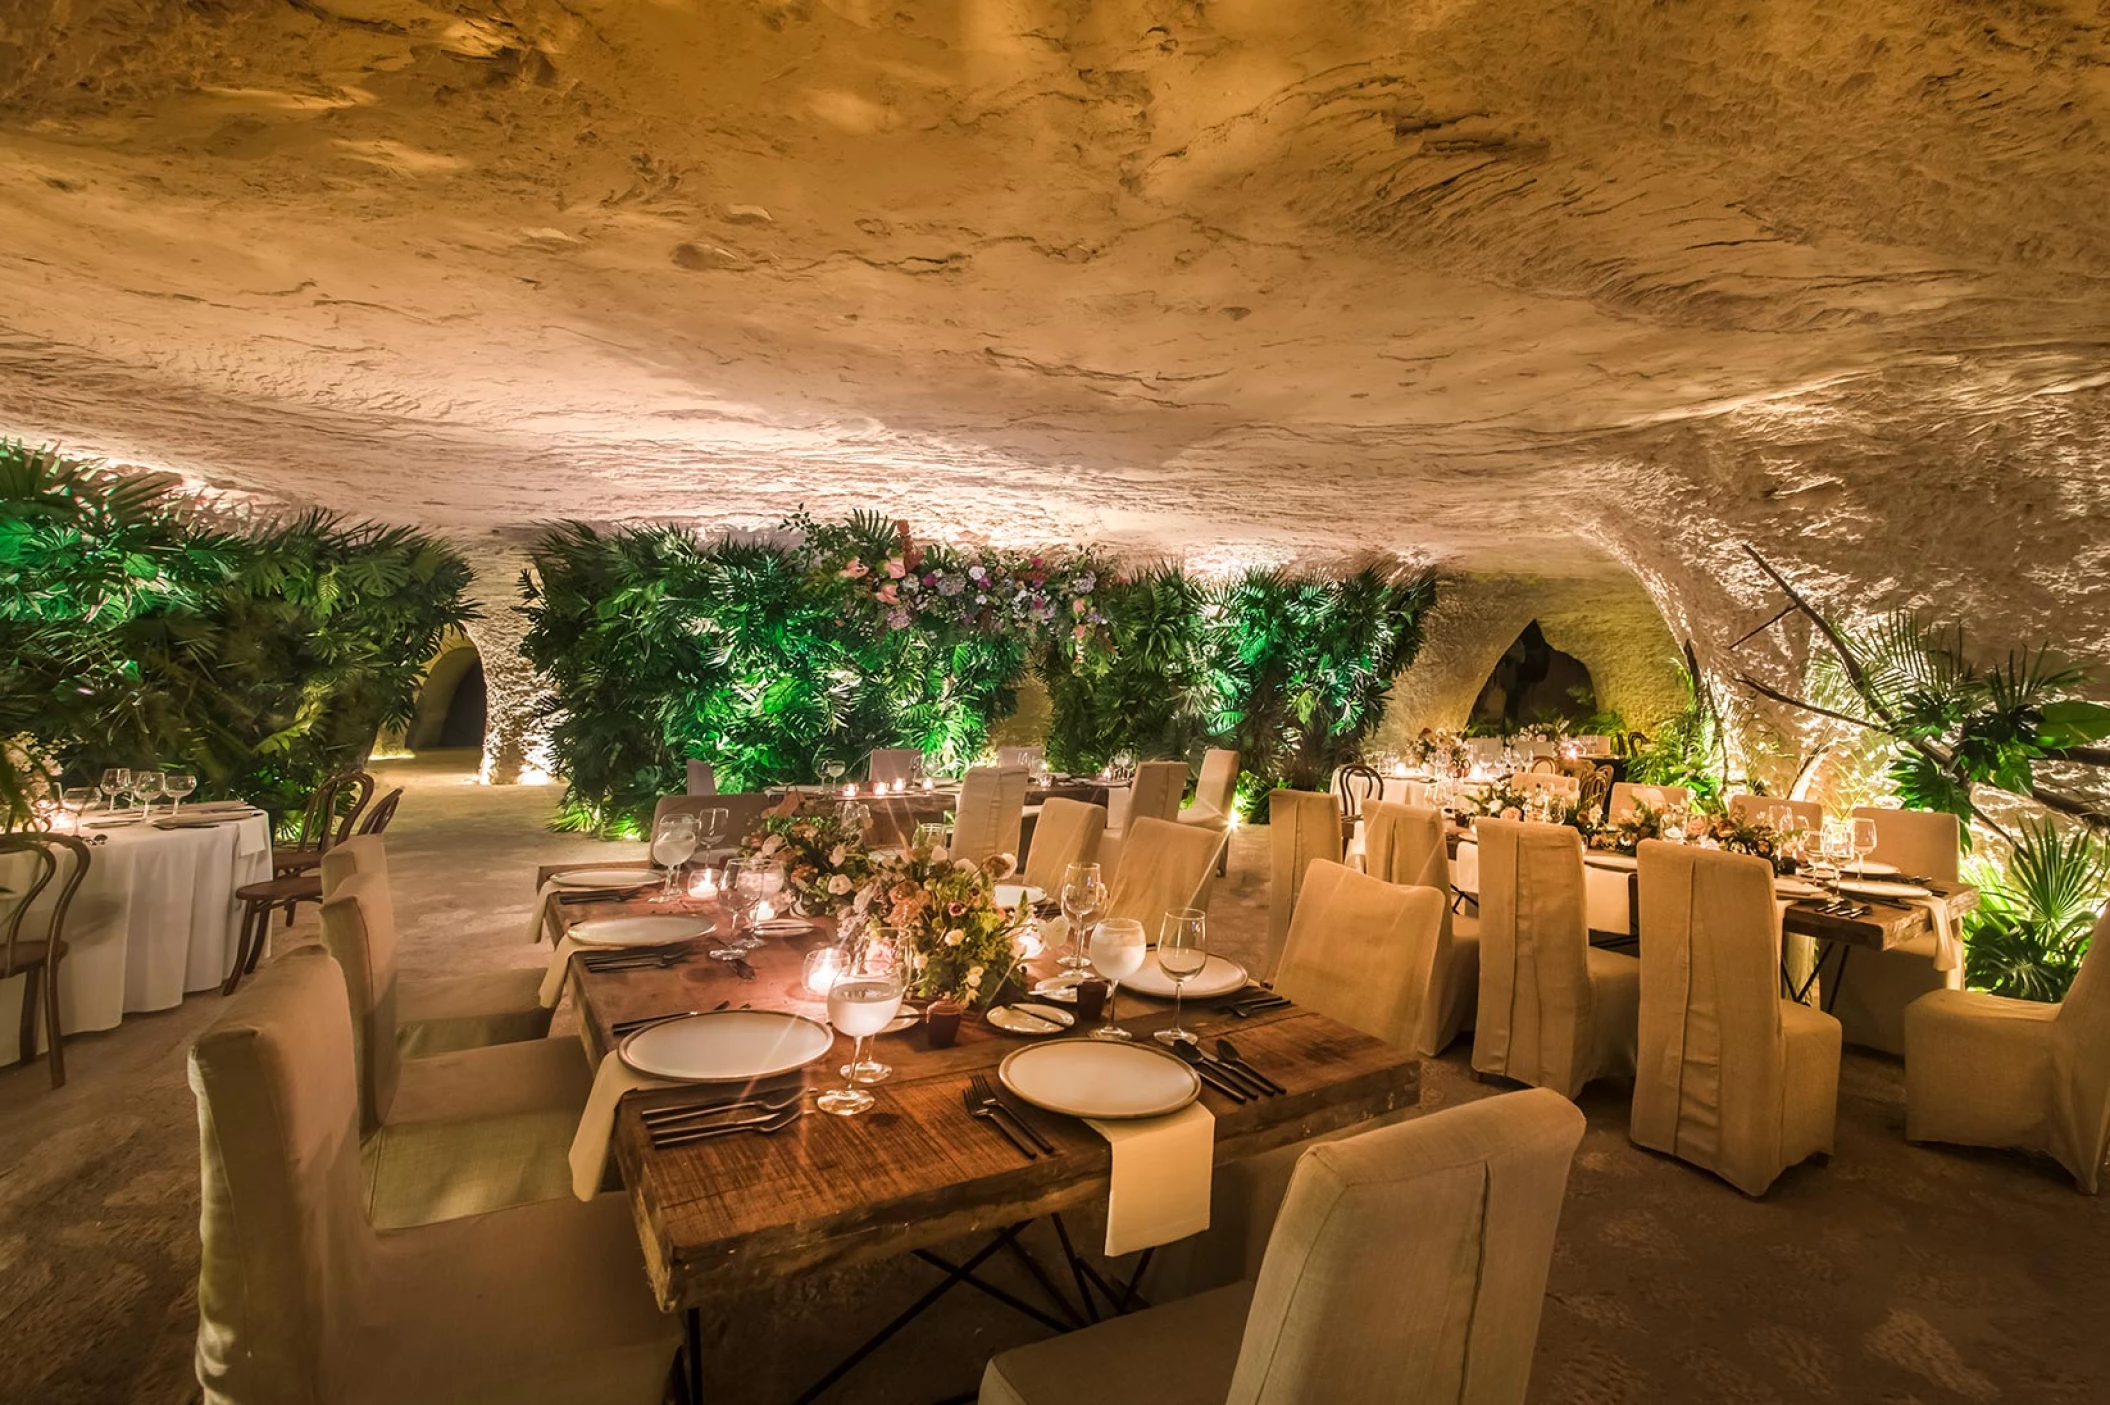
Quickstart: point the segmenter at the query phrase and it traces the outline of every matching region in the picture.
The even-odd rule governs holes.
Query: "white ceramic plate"
[[[1907,883],[1849,879],[1841,880],[1839,886],[1842,892],[1867,896],[1902,898],[1921,898],[1933,896],[1932,891],[1922,886]]]
[[[1226,957],[1210,953],[1202,970],[1186,982],[1183,994],[1185,999],[1205,999],[1234,992],[1245,986],[1250,978],[1245,967]],[[1140,969],[1122,982],[1122,990],[1171,1000],[1175,993],[1174,982],[1159,968],[1153,953]]]
[[[1032,994],[1041,999],[1055,1001],[1067,1004],[1074,1004],[1076,999],[1076,982],[1073,973],[1066,972],[1062,975],[1040,981],[1032,989]]]
[[[671,916],[629,916],[591,920],[571,927],[566,934],[578,945],[616,947],[670,944],[704,935],[712,929],[712,924],[692,918]]]
[[[1638,861],[1636,857],[1610,852],[1593,852],[1586,852],[1586,862],[1592,866],[1610,870],[1631,872],[1638,870]]]
[[[883,1035],[899,1033],[913,1027],[923,1020],[923,1011],[915,1006],[904,1005],[896,1017],[878,1032]]]
[[[1200,1079],[1186,1064],[1150,1045],[1114,1043],[1082,1039],[1061,1039],[1027,1046],[1005,1057],[998,1074],[1005,1086],[1023,1100],[1051,1112],[1080,1117],[1123,1119],[1163,1116],[1191,1104],[1200,1092]]]
[[[1026,885],[1011,883],[994,884],[994,899],[998,906],[1017,907],[1023,905],[1036,905],[1044,901],[1046,896],[1043,889]]]
[[[1872,861],[1858,861],[1845,866],[1845,872],[1871,877],[1878,877],[1898,874],[1900,870],[1893,865]]]
[[[648,1076],[699,1082],[748,1081],[788,1072],[824,1056],[835,1042],[830,1028],[806,1017],[778,1011],[730,1010],[696,1015],[641,1029],[618,1045],[624,1062]]]
[[[633,889],[664,880],[664,874],[649,870],[604,868],[575,870],[553,875],[550,881],[561,887],[589,889]]]
[[[1052,1005],[1032,1002],[1019,1002],[1012,1005],[1002,1005],[991,1008],[984,1017],[991,1026],[1007,1033],[1029,1037],[1042,1037],[1063,1033],[1074,1025],[1075,1017],[1073,1013]]]
[[[1793,876],[1777,876],[1774,883],[1776,895],[1788,897],[1805,897],[1816,896],[1823,891],[1818,885]]]

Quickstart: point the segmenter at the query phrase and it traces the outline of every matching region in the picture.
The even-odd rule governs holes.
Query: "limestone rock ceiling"
[[[1633,568],[1682,632],[1725,635],[1764,600],[1728,547],[1747,538],[1878,603],[1984,607],[2016,637],[2048,629],[2110,654],[2110,606],[2102,602],[2110,320],[2110,11],[2100,4],[1425,0],[1421,3],[741,0],[12,0],[0,16],[0,429],[182,469],[218,485],[481,535],[555,516],[763,521],[801,500],[818,511],[873,505],[999,541],[1090,538],[1214,562],[1383,545],[1478,569],[1592,576]]]

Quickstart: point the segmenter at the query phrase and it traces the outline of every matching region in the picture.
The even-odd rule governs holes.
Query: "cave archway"
[[[405,736],[405,746],[412,751],[440,748],[482,748],[488,704],[482,661],[478,651],[473,645],[463,645],[444,652],[429,668],[419,696],[415,718]]]
[[[1470,716],[1470,725],[1479,730],[1513,731],[1519,727],[1559,719],[1582,720],[1599,711],[1594,680],[1583,661],[1549,645],[1536,618],[1529,623],[1498,661],[1475,701]]]

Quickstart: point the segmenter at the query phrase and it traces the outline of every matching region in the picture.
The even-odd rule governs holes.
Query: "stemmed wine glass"
[[[98,788],[105,797],[105,809],[112,810],[116,809],[115,797],[128,791],[132,783],[132,772],[127,768],[108,768],[102,772]]]
[[[172,817],[179,813],[182,799],[196,791],[197,779],[194,773],[182,771],[170,771],[164,773],[163,782],[165,791],[172,800]]]
[[[1823,855],[1831,871],[1831,890],[1833,903],[1842,903],[1846,900],[1840,883],[1846,875],[1846,867],[1853,858],[1854,850],[1852,828],[1848,825],[1835,823],[1826,826],[1822,838]]]
[[[1877,822],[1869,818],[1856,818],[1851,821],[1850,831],[1852,851],[1856,862],[1856,869],[1865,876],[1868,871],[1866,864],[1878,845]]]
[[[1060,966],[1074,973],[1081,973],[1090,963],[1084,952],[1088,938],[1088,929],[1105,907],[1109,895],[1098,863],[1073,863],[1067,867],[1059,897],[1062,911],[1067,921],[1068,950],[1057,960]]]
[[[901,931],[882,929],[861,940],[846,943],[836,980],[827,993],[829,1023],[836,1031],[853,1037],[853,1059],[843,1067],[844,1086],[821,1095],[815,1102],[822,1111],[841,1116],[861,1115],[875,1105],[875,1096],[859,1086],[858,1072],[868,1063],[864,1055],[867,1040],[885,1028],[898,1014],[905,992],[909,966]]]
[[[742,943],[741,932],[746,905],[752,900],[740,881],[748,866],[760,861],[733,856],[722,869],[719,897],[733,915],[731,929],[719,944],[712,947],[708,953],[712,958],[729,963],[740,960],[749,948]]]
[[[845,800],[836,807],[839,824],[861,844],[869,829],[871,821],[870,807],[861,802]]]
[[[61,793],[61,810],[71,817],[71,832],[78,834],[81,830],[83,814],[92,806],[97,790],[94,786],[65,787]]]
[[[1175,985],[1174,1021],[1170,1028],[1158,1031],[1154,1037],[1166,1045],[1198,1043],[1197,1036],[1180,1026],[1184,983],[1202,971],[1207,961],[1206,915],[1199,909],[1184,908],[1166,911],[1162,920],[1157,952],[1158,966]]]
[[[1140,969],[1147,954],[1146,939],[1142,924],[1134,919],[1109,918],[1099,922],[1092,931],[1089,950],[1092,968],[1110,983],[1106,1009],[1106,1023],[1090,1032],[1089,1037],[1100,1040],[1129,1041],[1133,1035],[1117,1025],[1115,1010],[1120,982]]]
[[[698,837],[698,851],[707,857],[720,847],[726,835],[730,821],[729,810],[719,807],[709,807],[694,813]]]
[[[758,927],[760,909],[778,896],[785,886],[786,872],[783,863],[773,860],[751,859],[742,866],[737,876],[736,885],[742,906],[747,914],[747,933],[735,941],[742,951],[754,950],[764,942]],[[776,916],[772,907],[769,917]]]
[[[132,793],[142,806],[142,821],[151,818],[154,801],[163,795],[164,783],[163,773],[157,770],[144,770],[133,773]]]
[[[836,759],[830,759],[819,762],[818,772],[824,782],[831,790],[838,787],[847,769],[845,763]]]
[[[658,903],[672,902],[683,896],[677,891],[676,878],[679,869],[695,852],[699,843],[697,818],[692,814],[673,814],[661,818],[655,825],[650,851],[653,861],[666,869],[662,890],[652,900]]]

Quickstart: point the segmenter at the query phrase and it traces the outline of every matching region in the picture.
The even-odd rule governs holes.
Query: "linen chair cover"
[[[1621,781],[1613,784],[1609,796],[1607,814],[1611,816],[1621,815],[1635,806],[1637,797],[1647,801],[1652,809],[1661,809],[1669,805],[1687,806],[1691,805],[1691,792],[1687,787],[1639,784]]]
[[[1037,887],[1052,898],[1057,896],[1069,864],[1097,862],[1107,817],[1106,808],[1058,796],[1045,801],[1035,826],[1022,881],[1028,886]]]
[[[655,830],[660,820],[671,814],[697,814],[706,809],[723,809],[727,811],[727,828],[715,847],[721,851],[737,847],[742,840],[759,829],[771,803],[771,796],[760,792],[730,793],[668,795],[659,797],[655,805],[653,820]]]
[[[1448,899],[1433,889],[1392,884],[1328,860],[1314,859],[1309,865],[1298,907],[1274,980],[1276,990],[1303,1005],[1402,1049],[1416,1049],[1426,1038],[1427,1011],[1439,958],[1439,931]]]
[[[1822,832],[1824,818],[1822,806],[1816,802],[1792,800],[1776,797],[1739,794],[1729,797],[1728,808],[1732,816],[1740,820],[1749,820],[1763,817],[1767,811],[1785,807],[1794,814],[1797,825],[1814,835]]]
[[[1547,791],[1558,795],[1571,802],[1579,801],[1581,784],[1577,777],[1555,773],[1532,771],[1511,776],[1512,784],[1521,792]]]
[[[1201,829],[1158,819],[1136,820],[1129,838],[1129,851],[1118,874],[1111,880],[1106,917],[1131,918],[1142,922],[1147,939],[1155,941],[1165,912],[1183,908],[1207,909],[1212,869],[1225,838],[1224,832]]]
[[[979,1405],[1063,1405],[1082,1399],[1143,1405],[1522,1405],[1526,1395],[1569,1166],[1586,1127],[1582,1113],[1550,1092],[1526,1091],[1475,1102],[1308,1149],[1299,1157],[1256,1278],[996,1356],[984,1371]]]
[[[1913,1141],[2013,1147],[2047,1152],[2073,1174],[2081,1191],[2098,1195],[2110,1169],[2110,962],[2110,908],[2096,924],[2087,953],[2063,1003],[2030,1002],[1959,990],[1940,990],[1920,997],[1905,1012],[1906,1136]]]
[[[552,1012],[542,1007],[538,996],[542,972],[532,967],[509,967],[480,974],[399,982],[396,1007],[398,1056],[412,1058],[546,1037]],[[384,840],[378,835],[360,835],[325,853],[321,869],[323,899],[332,898],[348,877],[362,873],[377,875],[379,892],[391,895]]]
[[[1425,1057],[1435,1057],[1475,1023],[1479,992],[1480,944],[1478,930],[1460,931],[1452,906],[1451,872],[1443,815],[1435,808],[1384,803],[1373,807],[1366,822],[1370,836],[1368,872],[1384,881],[1433,889],[1443,898],[1430,1000],[1424,1005],[1425,1020],[1415,1048]]]
[[[1028,774],[1023,767],[975,767],[965,774],[955,810],[955,820],[949,853],[955,857],[979,861],[1000,852],[1017,858]]]
[[[1271,979],[1279,966],[1305,875],[1315,858],[1340,863],[1343,857],[1342,814],[1340,800],[1334,795],[1277,788],[1269,795],[1269,824],[1271,855],[1268,938],[1262,979]]]
[[[1129,787],[1111,792],[1108,824],[1101,841],[1099,862],[1109,882],[1118,871],[1123,846],[1134,822],[1146,818],[1173,821],[1177,819],[1188,772],[1184,761],[1149,761],[1138,764]]]
[[[1176,815],[1180,822],[1191,825],[1220,829],[1228,825],[1232,811],[1239,768],[1239,753],[1234,750],[1211,748],[1206,751],[1195,787],[1193,804]]]
[[[1001,746],[996,749],[996,763],[999,768],[1019,767],[1030,771],[1044,759],[1044,748],[1035,746]]]
[[[1632,1141],[1708,1169],[1751,1196],[1762,1195],[1786,1167],[1833,1149],[1841,1042],[1838,1022],[1828,1014],[1780,997],[1781,914],[1775,899],[1771,864],[1760,858],[1650,840],[1638,846],[1642,987],[1638,1056],[1630,1128]]]
[[[1633,1073],[1639,1000],[1639,963],[1635,958],[1592,947],[1588,942],[1582,841],[1571,827],[1485,819],[1475,822],[1480,868],[1480,954],[1479,991],[1472,1068],[1556,1091],[1572,1099],[1592,1078]]]
[[[1898,947],[1883,951],[1854,950],[1838,981],[1831,1008],[1843,1026],[1846,1043],[1899,1056],[1905,1052],[1904,1012],[1917,998],[1937,990],[1962,990],[1965,984],[1962,966],[1946,972],[1936,969],[1937,939],[1929,930]],[[1960,820],[1947,812],[1855,807],[1851,818],[1875,821],[1877,842],[1870,859],[1897,867],[1904,873],[1954,883],[1960,875]]]
[[[290,952],[224,1005],[190,1051],[187,1076],[198,1107],[202,1201],[195,1370],[207,1405],[433,1405],[439,1402],[659,1402],[679,1334],[678,1320],[661,1314],[652,1301],[627,1203],[618,1195],[581,1205],[572,1197],[419,1228],[376,1233],[361,1211],[357,1095],[350,1069],[352,1037],[341,971],[320,948]]]
[[[870,753],[867,766],[868,781],[890,783],[896,780],[909,781],[921,756],[917,750],[910,748],[877,748]]]
[[[368,1185],[367,1214],[382,1228],[416,1224],[570,1194],[569,1147],[591,1085],[592,1072],[575,1040],[538,1039],[405,1059],[398,1044],[396,930],[385,882],[380,876],[362,873],[346,878],[322,907],[323,944],[344,970]]]
[[[717,792],[714,765],[708,761],[689,759],[686,763],[686,793],[691,796],[714,796]]]

